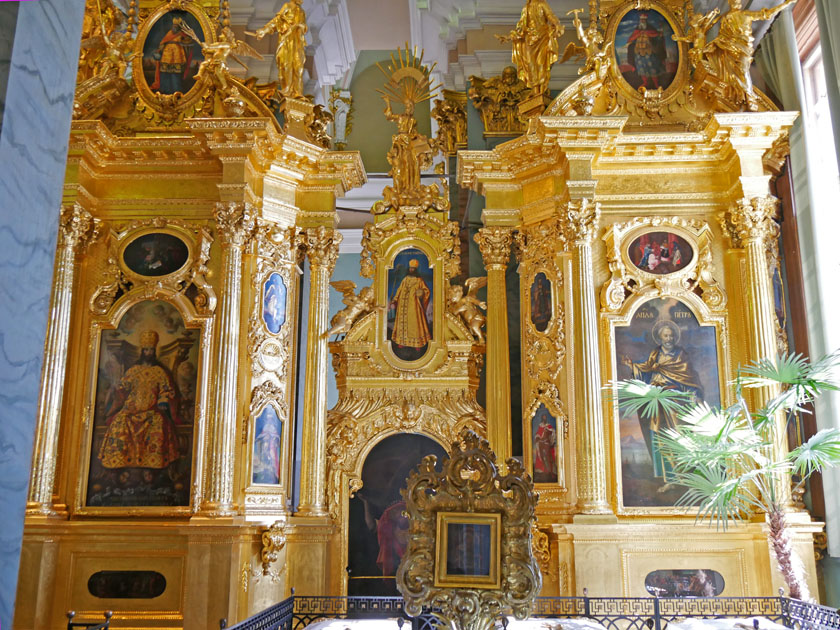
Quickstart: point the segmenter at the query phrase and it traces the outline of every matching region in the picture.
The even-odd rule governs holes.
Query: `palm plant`
[[[659,430],[653,437],[664,457],[673,468],[672,481],[686,488],[677,505],[698,509],[696,518],[725,529],[730,521],[739,521],[758,511],[766,514],[772,551],[791,596],[798,599],[809,598],[799,562],[792,549],[785,514],[790,505],[791,487],[795,479],[797,492],[812,474],[826,468],[840,465],[840,431],[834,428],[821,430],[791,452],[786,447],[786,424],[825,391],[840,389],[840,350],[812,364],[799,355],[786,355],[774,360],[760,360],[740,369],[733,383],[735,404],[725,408],[716,408],[695,399],[692,393],[654,385],[638,380],[626,380],[615,383],[620,411],[637,414],[642,418],[650,418],[665,413],[677,418],[676,426]],[[763,388],[762,398],[769,398],[759,410],[751,410],[744,391]]]

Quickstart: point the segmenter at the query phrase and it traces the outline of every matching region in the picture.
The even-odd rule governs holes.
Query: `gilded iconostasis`
[[[739,363],[774,355],[790,342],[778,222],[786,211],[772,188],[784,166],[795,113],[781,111],[749,80],[752,23],[777,11],[701,14],[681,0],[602,0],[557,17],[545,0],[527,0],[517,23],[494,33],[512,61],[495,76],[471,76],[468,89],[442,89],[440,71],[415,47],[370,56],[353,83],[307,96],[307,17],[299,0],[290,0],[254,31],[235,24],[228,0],[131,0],[126,9],[105,0],[87,3],[63,205],[15,627],[54,627],[70,607],[85,621],[114,609],[113,627],[197,628],[244,618],[289,595],[397,595],[397,572],[409,543],[404,482],[428,454],[444,459],[464,434],[486,438],[500,465],[512,457],[532,479],[539,497],[531,537],[543,595],[756,595],[773,594],[779,583],[759,519],[725,531],[698,528],[678,500],[683,494],[657,436],[680,421],[671,412],[643,415],[618,410],[614,382],[631,378],[683,392],[712,406],[730,405],[728,383]],[[440,579],[460,582],[459,545],[480,545],[493,523],[468,519],[452,523],[452,554]],[[794,540],[814,581],[813,536],[822,526],[792,504]],[[372,145],[357,132],[371,117],[385,137],[379,176],[364,167]],[[574,69],[562,91],[552,87],[553,64]],[[271,69],[267,76],[246,76],[235,62]]]

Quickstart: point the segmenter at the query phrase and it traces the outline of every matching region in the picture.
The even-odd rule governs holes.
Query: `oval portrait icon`
[[[182,10],[173,10],[165,13],[156,20],[149,30],[143,45],[142,61],[143,77],[150,90],[157,94],[171,95],[176,93],[187,94],[194,85],[199,66],[203,59],[201,43],[205,41],[204,32],[198,20],[192,13]]]
[[[660,275],[670,274],[679,271],[690,264],[694,256],[694,250],[687,240],[675,233],[662,231],[656,231],[642,234],[631,242],[627,252],[629,258],[633,265],[644,272]]]
[[[138,275],[156,277],[168,275],[179,270],[187,263],[189,256],[189,249],[184,241],[172,234],[161,232],[154,232],[141,235],[130,242],[123,251],[123,262],[127,268]]]
[[[614,47],[618,71],[634,91],[643,87],[648,90],[667,89],[673,81],[679,64],[679,46],[673,39],[674,29],[665,17],[658,11],[651,9],[632,9],[621,18],[616,30]]]

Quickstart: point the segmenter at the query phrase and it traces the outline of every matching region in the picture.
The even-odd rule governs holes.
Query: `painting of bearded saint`
[[[193,431],[196,391],[196,366],[198,362],[198,330],[186,328],[180,314],[172,304],[158,300],[145,300],[129,308],[115,330],[106,330],[101,333],[87,498],[87,505],[93,507],[180,506],[189,504]]]
[[[615,331],[618,378],[640,380],[660,387],[689,393],[693,399],[715,406],[721,404],[715,327],[700,325],[695,315],[686,304],[675,298],[656,298],[646,302],[636,310],[629,325],[616,327]],[[665,411],[648,414],[621,415],[619,422],[621,453],[623,499],[625,507],[672,506],[685,490],[674,483],[673,468],[659,448],[658,436],[663,430],[676,427],[678,420],[675,414]]]
[[[193,87],[198,68],[203,58],[201,45],[192,38],[188,31],[194,32],[200,41],[204,41],[203,30],[197,19],[189,11],[173,10],[162,15],[152,26],[143,44],[143,62],[144,78],[152,91],[161,94],[169,95],[177,93],[186,94]]]
[[[394,260],[393,267],[388,273],[388,335],[393,353],[399,358],[406,361],[418,360],[426,353],[433,334],[433,285],[432,274],[427,257],[420,249],[409,248],[398,253]]]
[[[615,37],[615,50],[617,66],[623,77],[634,90],[642,88],[653,90],[660,88],[664,91],[669,87],[675,77],[679,59],[679,47],[672,37],[675,31],[659,11],[632,9],[623,16],[618,25]]]

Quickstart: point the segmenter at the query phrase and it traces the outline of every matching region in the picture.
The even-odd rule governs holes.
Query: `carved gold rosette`
[[[497,616],[511,610],[517,619],[527,618],[532,603],[542,587],[542,575],[532,547],[532,527],[536,520],[535,511],[538,498],[530,478],[516,459],[506,461],[507,474],[500,473],[488,442],[471,431],[463,431],[452,444],[450,458],[444,461],[440,472],[436,471],[437,458],[433,455],[427,456],[416,471],[411,473],[403,494],[410,523],[408,546],[397,572],[397,584],[405,600],[406,613],[417,616],[427,605],[443,626],[466,630],[487,630],[494,627]],[[452,548],[457,545],[457,525],[462,522],[479,528],[493,516],[500,517],[500,532],[487,525],[490,548],[499,545],[501,553],[491,554],[487,574],[498,576],[498,582],[484,587],[474,585],[481,578],[458,579],[457,573],[475,573],[468,568],[452,567]]]

